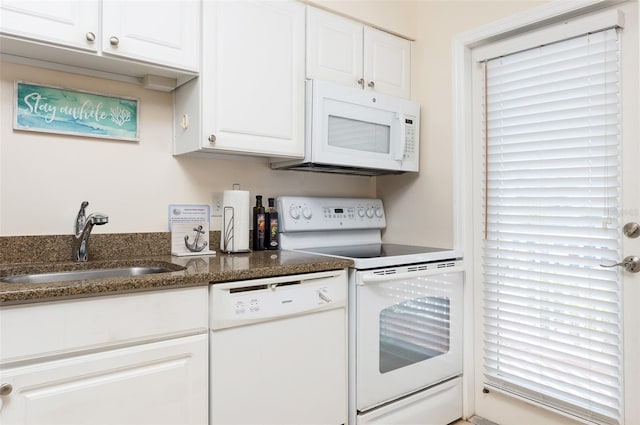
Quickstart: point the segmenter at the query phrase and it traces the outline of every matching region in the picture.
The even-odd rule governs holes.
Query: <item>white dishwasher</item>
[[[299,424],[343,424],[347,422],[347,276],[345,270],[331,271],[210,285],[210,425],[250,424]]]

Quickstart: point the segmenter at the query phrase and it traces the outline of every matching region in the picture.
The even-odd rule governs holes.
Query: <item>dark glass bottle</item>
[[[258,195],[256,197],[256,204],[253,210],[253,251],[261,250],[265,249],[266,222],[265,221],[265,209],[262,204],[262,196]]]
[[[275,204],[275,198],[268,198],[267,222],[268,232],[265,244],[267,249],[272,250],[277,250],[279,247],[278,235],[279,227],[278,213]]]

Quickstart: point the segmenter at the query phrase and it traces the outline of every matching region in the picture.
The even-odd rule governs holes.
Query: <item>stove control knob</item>
[[[382,208],[378,207],[377,209],[376,207],[375,213],[376,217],[381,218],[383,217],[383,212]]]
[[[308,207],[303,210],[303,214],[304,218],[308,220],[309,219],[312,217],[312,210]]]
[[[367,217],[372,218],[373,218],[374,214],[374,209],[372,208],[370,208],[366,210]]]
[[[364,218],[365,214],[365,210],[364,208],[360,208],[359,207],[358,212],[359,217]]]
[[[290,216],[294,219],[298,219],[300,216],[300,212],[298,208],[294,207],[293,206],[290,210]]]

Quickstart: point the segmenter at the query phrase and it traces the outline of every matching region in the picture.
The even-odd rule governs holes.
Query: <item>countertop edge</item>
[[[167,256],[155,257],[141,257],[139,261],[152,262],[167,262],[183,267],[183,270],[140,276],[124,277],[62,282],[46,284],[26,284],[0,283],[0,307],[94,297],[170,289],[193,287],[226,282],[344,269],[353,266],[353,260],[287,251],[267,251],[238,255],[220,254],[210,257],[192,257],[188,259]],[[57,265],[69,267],[69,262],[62,263],[0,264],[0,276],[5,276],[12,267],[16,268],[43,267],[53,268]],[[136,261],[128,258],[127,263]]]

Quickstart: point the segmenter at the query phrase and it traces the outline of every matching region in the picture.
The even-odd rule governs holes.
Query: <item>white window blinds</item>
[[[590,422],[617,424],[621,417],[621,306],[618,268],[602,268],[599,264],[612,264],[620,258],[619,233],[619,63],[617,30],[611,29],[486,61],[484,106],[486,154],[486,237],[483,248],[485,369],[486,385]]]

